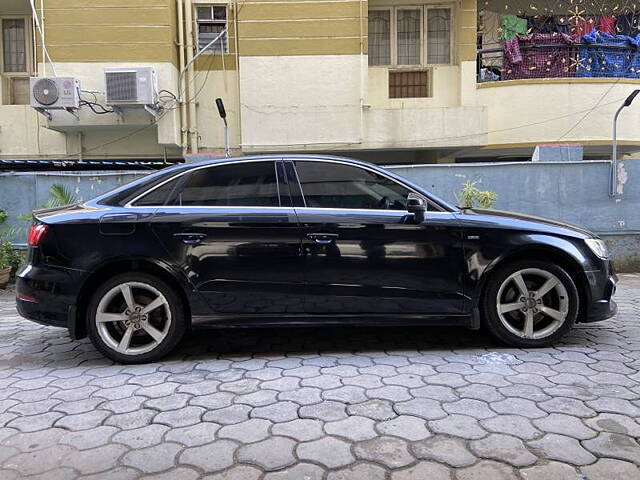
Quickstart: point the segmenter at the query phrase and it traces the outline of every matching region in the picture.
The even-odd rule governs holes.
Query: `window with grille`
[[[398,71],[389,71],[389,98],[410,98],[431,97],[430,70],[423,70],[409,71],[402,70]]]
[[[401,6],[399,7],[373,8],[369,10],[369,22],[368,26],[369,38],[369,65],[410,66],[445,64],[451,64],[452,26],[451,7],[413,6]]]
[[[225,6],[207,5],[198,5],[196,8],[196,17],[198,37],[198,52],[205,47],[219,35],[227,26],[227,11]],[[228,53],[228,36],[226,33],[216,42],[206,49],[206,53]]]
[[[369,12],[368,28],[369,62],[370,65],[386,65],[390,63],[391,55],[391,47],[390,38],[391,26],[390,22],[391,10],[373,10]]]
[[[25,20],[21,18],[19,19],[2,19],[3,62],[3,69],[5,73],[18,73],[27,71],[27,39],[25,29]]]
[[[451,49],[451,10],[448,8],[433,8],[427,10],[427,43],[428,47],[427,54],[427,64],[445,64],[450,63]]]

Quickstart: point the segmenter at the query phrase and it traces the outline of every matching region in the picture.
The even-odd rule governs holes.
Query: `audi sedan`
[[[351,159],[323,156],[279,155],[220,159],[180,165],[162,170],[82,204],[35,212],[29,236],[28,263],[17,275],[17,308],[24,317],[43,324],[67,328],[74,340],[88,336],[98,350],[121,364],[153,361],[171,352],[187,331],[201,324],[226,328],[286,325],[455,325],[477,330],[483,326],[508,345],[537,348],[555,343],[578,322],[593,322],[611,317],[617,309],[612,297],[617,279],[603,242],[587,230],[550,220],[501,211],[457,208],[407,180],[377,166]]]

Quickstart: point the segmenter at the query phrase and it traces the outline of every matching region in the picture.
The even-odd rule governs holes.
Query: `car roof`
[[[284,160],[320,160],[337,161],[359,165],[379,168],[377,165],[364,161],[352,158],[339,156],[311,154],[262,154],[260,155],[254,155],[231,157],[211,157],[207,155],[201,155],[208,157],[204,159],[188,161],[184,164],[179,164],[182,166],[186,165],[193,166],[203,166],[231,162],[259,160],[275,160],[279,159]],[[192,155],[196,158],[200,155]]]

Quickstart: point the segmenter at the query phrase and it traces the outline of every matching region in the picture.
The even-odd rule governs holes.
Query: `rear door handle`
[[[329,244],[333,242],[339,238],[339,234],[325,233],[308,233],[307,238],[311,240],[318,244]]]
[[[203,233],[179,232],[181,233],[175,233],[173,236],[178,239],[183,243],[188,245],[192,245],[199,244],[207,235]]]

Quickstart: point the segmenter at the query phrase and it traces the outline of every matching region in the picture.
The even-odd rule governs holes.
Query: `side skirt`
[[[303,327],[308,326],[334,326],[338,325],[347,326],[454,326],[473,327],[473,316],[468,314],[454,315],[416,315],[404,314],[400,315],[372,314],[328,315],[292,314],[279,314],[245,315],[239,314],[237,315],[204,315],[192,317],[192,327],[197,328],[248,328],[284,326],[288,327],[295,326]]]

